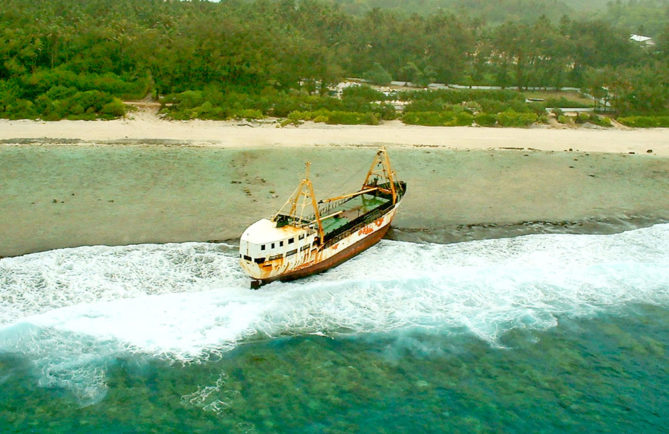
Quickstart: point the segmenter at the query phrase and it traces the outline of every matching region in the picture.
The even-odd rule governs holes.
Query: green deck
[[[339,206],[327,212],[329,216],[340,211],[344,214],[340,217],[335,217],[326,219],[322,221],[323,230],[326,235],[347,224],[361,215],[368,213],[381,206],[387,203],[390,200],[378,197],[372,195],[364,194],[352,198],[343,203]]]

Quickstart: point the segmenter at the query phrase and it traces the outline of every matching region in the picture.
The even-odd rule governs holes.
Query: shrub
[[[404,107],[404,113],[411,112],[439,112],[444,110],[444,109],[449,106],[439,99],[435,100],[414,100],[412,101]]]
[[[209,119],[211,114],[214,110],[214,108],[213,104],[209,101],[205,101],[203,104],[196,108],[192,110],[193,117],[197,117],[205,119]]]
[[[263,114],[260,110],[254,109],[243,109],[235,112],[233,116],[237,119],[255,120],[264,118]]]
[[[497,114],[497,121],[501,126],[510,127],[521,127],[528,126],[537,121],[537,115],[533,113],[520,113],[513,111],[509,110]]]
[[[141,79],[132,79],[129,81],[124,80],[112,73],[107,73],[103,75],[89,75],[79,79],[81,89],[96,89],[114,95],[120,96],[124,98],[134,99],[141,98],[147,94],[149,90],[149,82],[147,78]]]
[[[575,101],[566,99],[565,97],[558,98],[550,98],[546,99],[545,104],[546,107],[555,108],[588,108],[592,105],[585,104]]]
[[[493,126],[496,124],[497,120],[495,115],[483,112],[481,112],[476,115],[474,119],[477,124],[481,126],[485,126],[488,127]]]
[[[294,111],[290,113],[286,119],[281,122],[281,126],[284,126],[292,124],[295,125],[300,125],[303,121],[307,121],[312,120],[315,122],[327,122],[329,118],[329,112],[324,110],[320,110],[315,112],[309,111]]]
[[[402,120],[404,123],[413,125],[434,126],[462,126],[471,125],[474,118],[474,116],[464,111],[454,112],[456,111],[444,111],[440,112],[432,111],[426,112],[412,112],[404,113]]]
[[[474,115],[482,111],[482,105],[475,101],[467,101],[462,103],[462,108],[463,106],[464,110]]]
[[[455,114],[455,126],[469,126],[473,123],[474,117],[471,113],[466,112],[462,111],[464,112],[459,112]]]
[[[543,103],[535,102],[531,102],[526,105],[527,110],[522,110],[525,111],[529,111],[534,112],[538,117],[542,116],[546,114],[545,106]]]
[[[476,101],[481,105],[482,111],[489,113],[498,113],[509,109],[510,107],[504,102],[486,98]]]
[[[535,108],[535,110],[529,104],[524,101],[517,100],[507,101],[507,107],[510,107],[504,111],[510,110],[519,113],[523,113],[535,111],[537,103],[533,103]],[[543,110],[543,106],[539,104],[540,110]]]
[[[382,92],[378,91],[367,85],[353,85],[355,86],[350,86],[344,89],[342,93],[342,98],[345,99],[354,97],[357,98],[361,98],[368,102],[378,101],[382,101],[386,100],[386,96]]]
[[[54,86],[73,87],[77,89],[82,89],[77,85],[78,79],[77,73],[61,68],[57,68],[50,70],[43,70],[21,76],[19,80],[22,96],[29,98],[35,98],[39,95],[44,93]]]
[[[198,107],[204,103],[204,99],[203,95],[201,91],[194,91],[190,90],[181,93],[174,96],[175,101],[179,110]]]
[[[282,92],[274,95],[270,98],[261,97],[250,102],[260,108],[262,108],[264,113],[280,117],[286,117],[293,111],[343,110],[344,104],[342,100],[326,96],[317,96],[294,92],[288,93]],[[357,97],[347,99],[346,103],[349,107],[356,106],[361,104],[367,107],[366,111],[369,111],[369,104],[363,99]],[[349,111],[359,111],[354,109]]]
[[[113,100],[102,107],[101,112],[102,116],[108,118],[114,118],[118,117],[125,116],[126,112],[126,108],[122,101],[117,98],[113,98]]]
[[[397,118],[397,113],[393,105],[386,103],[380,104],[372,104],[370,108],[377,116],[384,120],[392,120]]]
[[[669,116],[628,116],[618,118],[617,121],[627,126],[640,128],[661,127],[669,127]]]
[[[230,113],[225,109],[221,107],[214,107],[212,111],[209,114],[209,118],[207,119],[216,120],[222,120],[229,119],[230,115]]]
[[[84,113],[84,107],[79,104],[74,104],[70,105],[69,109],[70,113],[67,117],[73,116],[75,117]]]
[[[564,124],[571,124],[572,122],[571,118],[568,117],[568,116],[561,114],[557,117],[558,122]]]
[[[402,117],[402,121],[406,124],[414,125],[433,126],[444,126],[444,121],[443,116],[440,116],[440,112],[433,111],[421,112],[405,111]]]
[[[603,126],[607,127],[611,125],[610,119],[606,117],[600,116],[594,113],[588,113],[580,112],[575,119],[576,123],[582,124],[588,122],[596,125]]]
[[[31,101],[23,99],[18,99],[9,104],[6,107],[6,111],[9,119],[35,119],[37,116],[34,105]]]
[[[580,124],[585,123],[590,121],[590,115],[587,113],[586,113],[580,112],[582,113],[578,113],[575,119],[576,124]]]
[[[50,117],[57,117],[56,108],[54,104],[47,96],[43,94],[37,97],[35,101],[35,111],[42,119],[46,119]]]
[[[225,97],[223,93],[220,89],[213,85],[207,85],[202,92],[202,94],[205,100],[212,103],[216,107],[224,105],[225,101]]]
[[[82,107],[83,111],[91,113],[100,112],[104,105],[112,101],[112,96],[103,92],[92,90],[88,90],[90,91],[78,92],[68,99],[72,105],[78,105]]]
[[[290,113],[289,114],[287,118],[291,120],[298,121],[306,121],[311,120],[313,116],[313,112],[307,111],[294,111]]]
[[[287,118],[280,121],[279,126],[281,127],[285,127],[289,125],[291,125],[298,126],[302,124],[302,121],[298,119],[295,119]]]
[[[327,123],[330,124],[334,124],[355,125],[360,124],[377,125],[379,122],[375,115],[371,113],[345,112],[343,111],[334,111],[329,113]]]
[[[335,111],[372,112],[372,106],[362,98],[352,97],[346,100],[346,108],[341,100],[326,96],[310,95],[301,91],[293,91],[283,92],[272,89],[265,89],[259,94],[245,94],[234,92],[225,93],[213,87],[209,87],[203,91],[188,91],[177,94],[168,95],[165,99],[165,103],[173,103],[163,108],[163,112],[175,119],[188,119],[194,117],[217,119],[225,119],[234,116],[247,109],[256,110],[265,115],[281,117],[286,117],[292,112],[315,112],[321,110]],[[205,104],[210,103],[213,108]],[[257,112],[253,117],[257,119]]]
[[[341,100],[341,104],[340,111],[361,112],[367,112],[372,111],[372,106],[366,99],[358,97],[351,97]]]
[[[193,110],[175,111],[177,110],[171,109],[166,109],[162,112],[168,115],[171,119],[178,120],[188,120],[193,118],[195,114],[194,114]]]
[[[148,75],[142,78],[127,76],[121,77],[110,72],[101,75],[92,73],[78,74],[63,67],[58,67],[53,69],[43,70],[38,70],[32,73],[23,75],[18,79],[23,97],[33,99],[55,87],[72,88],[79,91],[96,90],[108,94],[126,98],[141,98],[149,91],[150,79]],[[54,99],[52,94],[49,98]]]
[[[590,115],[590,122],[596,125],[605,127],[609,127],[611,126],[611,122],[609,118],[604,116],[600,116],[594,113]]]
[[[67,87],[59,85],[50,88],[45,94],[50,100],[61,100],[66,99],[74,95],[77,91],[77,89],[73,87]]]

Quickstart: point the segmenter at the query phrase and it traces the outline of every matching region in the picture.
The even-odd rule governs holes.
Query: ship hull
[[[322,261],[307,267],[281,275],[272,279],[261,279],[261,284],[265,284],[275,280],[285,281],[289,281],[323,272],[340,264],[373,246],[383,238],[391,225],[386,225],[385,227],[354,243],[350,246]]]
[[[251,286],[256,288],[261,285],[276,281],[289,281],[325,271],[338,265],[372,246],[382,239],[387,232],[398,207],[399,203],[378,218],[363,226],[358,227],[346,236],[316,252],[290,263],[281,260],[273,261],[271,268],[266,268],[257,264],[242,263],[246,270],[254,279]],[[262,273],[266,275],[258,275]]]

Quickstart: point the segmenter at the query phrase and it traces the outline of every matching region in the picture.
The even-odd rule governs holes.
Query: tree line
[[[493,1],[487,0],[329,0],[341,6],[343,10],[355,15],[363,15],[376,8],[407,14],[429,15],[443,9],[459,16],[468,16],[489,25],[498,25],[508,21],[531,23],[544,15],[555,22],[565,15],[573,19],[595,18],[625,27],[631,32],[656,37],[665,29],[669,15],[669,3],[665,0],[497,0]]]
[[[655,46],[643,46],[629,40],[630,29],[604,20],[539,17],[530,21],[507,21],[498,25],[485,24],[482,20],[439,9],[425,16],[375,8],[361,14],[351,14],[335,2],[314,0],[223,0],[218,3],[200,1],[150,0],[4,0],[0,15],[0,117],[78,118],[113,117],[123,112],[120,99],[141,98],[148,92],[167,97],[190,91],[248,95],[299,92],[325,95],[329,86],[346,77],[366,77],[375,82],[387,82],[390,78],[422,85],[432,82],[526,87],[537,86],[589,88],[594,94],[610,93],[615,109],[622,114],[655,114],[668,112],[669,26],[657,37]]]

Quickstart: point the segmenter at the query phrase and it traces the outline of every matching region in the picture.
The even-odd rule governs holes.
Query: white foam
[[[63,249],[4,259],[0,263],[0,325],[9,324],[26,317],[66,306],[177,292],[191,292],[218,286],[241,285],[244,280],[243,274],[232,260],[233,247],[224,244],[185,243],[158,245],[137,245],[116,247],[98,246]]]
[[[544,329],[556,325],[561,315],[581,316],[634,303],[669,304],[669,224],[612,235],[538,235],[446,245],[384,241],[361,255],[324,274],[289,283],[275,282],[256,291],[248,291],[248,281],[238,268],[235,248],[199,243],[113,247],[90,247],[55,251],[0,260],[0,344],[0,351],[16,352],[41,361],[44,378],[56,378],[56,384],[80,381],[67,375],[79,372],[82,383],[104,389],[100,374],[101,358],[129,352],[189,361],[214,351],[225,351],[248,339],[298,334],[381,333],[399,329],[438,329],[443,332],[467,330],[492,343],[512,328]],[[67,357],[75,361],[69,367],[60,362]]]
[[[0,330],[0,354],[5,353],[20,355],[27,358],[33,368],[37,384],[43,387],[59,387],[69,389],[83,406],[96,403],[106,395],[106,366],[111,357],[120,351],[116,342],[101,341],[89,335],[65,332],[51,328],[42,328],[26,322]]]

